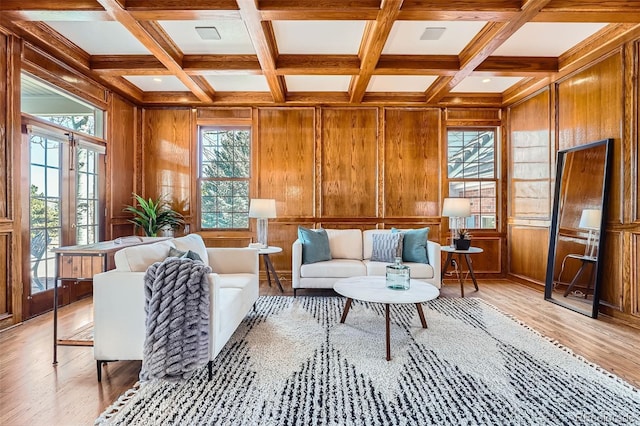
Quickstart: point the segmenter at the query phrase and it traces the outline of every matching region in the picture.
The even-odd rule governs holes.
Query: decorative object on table
[[[395,263],[391,265],[386,266],[386,284],[388,288],[396,290],[408,290],[410,287],[410,268],[407,266],[401,263],[402,258],[398,256],[395,259]]]
[[[134,224],[136,229],[141,228],[146,236],[157,237],[160,231],[172,231],[184,225],[184,217],[178,212],[172,209],[170,205],[162,195],[155,199],[150,198],[147,200],[134,192],[133,196],[137,204],[126,206],[122,211],[134,214],[134,219],[128,219],[128,222]]]
[[[582,212],[579,224],[579,228],[588,230],[588,239],[585,248],[584,256],[592,258],[596,257],[600,230],[602,213],[600,209],[584,209]]]
[[[532,425],[615,424],[602,419],[636,419],[640,408],[640,393],[632,386],[560,345],[547,339],[478,298],[457,299],[441,298],[422,304],[429,321],[429,329],[421,328],[413,304],[391,306],[394,355],[392,362],[371,354],[380,353],[385,341],[385,333],[377,332],[382,326],[380,304],[355,301],[346,324],[338,324],[346,300],[336,297],[292,297],[273,296],[260,298],[213,363],[214,379],[208,382],[206,367],[185,382],[154,381],[127,391],[99,417],[95,424],[161,424],[169,419],[175,424],[235,424],[239,425],[298,424],[335,424],[356,425],[379,424]],[[597,420],[580,423],[579,418]]]
[[[261,248],[268,248],[268,219],[272,218],[276,218],[276,206],[275,199],[251,199],[249,210],[249,218],[257,218],[257,241],[261,244]]]
[[[442,216],[446,216],[450,218],[450,222],[449,226],[451,231],[451,247],[455,247],[454,239],[456,239],[456,233],[457,229],[465,228],[463,227],[460,219],[468,217],[471,215],[471,207],[470,200],[465,198],[445,198],[443,205]]]
[[[460,228],[456,230],[456,238],[453,240],[456,250],[468,250],[471,245],[471,236],[468,230],[464,228]]]

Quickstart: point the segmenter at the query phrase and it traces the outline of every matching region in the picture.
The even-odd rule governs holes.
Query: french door
[[[67,131],[44,127],[28,127],[23,135],[28,153],[28,169],[25,173],[28,177],[29,196],[23,201],[23,221],[29,225],[23,241],[23,253],[24,317],[31,317],[51,309],[53,305],[53,287],[58,284],[59,305],[67,304],[91,294],[92,287],[90,282],[84,281],[56,283],[55,276],[56,270],[54,248],[71,245],[96,243],[102,239],[103,199],[101,188],[104,165],[103,155],[89,143],[83,143],[75,139],[76,135]]]

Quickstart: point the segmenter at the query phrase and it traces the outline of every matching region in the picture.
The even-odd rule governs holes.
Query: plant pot
[[[469,239],[454,239],[454,242],[456,250],[467,250],[469,249],[471,244],[471,240]]]

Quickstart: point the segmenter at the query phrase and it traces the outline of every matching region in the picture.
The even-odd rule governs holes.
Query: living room
[[[96,241],[109,241],[136,233],[123,207],[133,204],[132,194],[164,199],[185,218],[175,236],[199,234],[208,248],[246,247],[257,240],[257,223],[248,214],[251,199],[275,199],[276,216],[268,220],[268,244],[283,250],[269,256],[285,290],[270,285],[260,257],[260,296],[293,296],[292,256],[299,229],[429,229],[428,238],[446,248],[456,222],[443,212],[445,198],[465,196],[473,200],[473,216],[463,225],[470,228],[472,245],[483,250],[470,256],[480,290],[475,292],[467,276],[464,299],[480,298],[637,388],[640,384],[636,352],[640,323],[640,211],[638,207],[638,52],[640,3],[499,0],[488,5],[480,1],[450,2],[394,1],[320,2],[223,1],[210,5],[195,0],[176,7],[170,2],[104,0],[55,2],[4,0],[0,6],[2,173],[0,237],[0,329],[1,424],[85,424],[93,421],[137,381],[141,363],[132,360],[108,363],[98,384],[91,347],[58,346],[59,364],[50,364],[55,247],[80,244],[73,212],[62,216],[37,266],[34,256],[33,232],[34,136],[60,141],[60,181],[69,183],[77,171],[69,152],[80,147],[95,151],[95,211],[104,211],[95,224]],[[558,153],[612,138],[599,268],[597,320],[545,300],[554,218]],[[225,198],[215,193],[204,193],[206,157],[204,140],[219,130],[236,136],[246,155],[230,180],[241,208],[231,213],[217,211],[204,200]],[[63,334],[94,319],[91,279],[64,280],[59,291],[59,328]],[[91,109],[94,119],[92,134],[47,118],[44,92],[75,99],[77,110]],[[441,299],[462,300],[457,276],[468,268],[459,261],[440,289]],[[185,26],[214,31],[213,39],[192,41]],[[336,296],[330,291],[301,289],[296,298]],[[571,242],[583,252],[588,233],[574,229]],[[458,160],[466,148],[474,149],[474,159]],[[60,195],[74,192],[60,185]],[[428,39],[442,30],[441,40]],[[454,172],[461,163],[466,173]]]

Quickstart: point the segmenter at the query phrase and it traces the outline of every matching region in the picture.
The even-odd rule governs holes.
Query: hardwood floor
[[[136,382],[141,362],[113,362],[104,367],[102,384],[96,381],[95,363],[91,349],[86,347],[58,347],[58,366],[52,366],[52,314],[48,313],[0,333],[0,426],[66,425],[88,425],[121,394]],[[479,280],[480,292],[474,292],[471,284],[465,287],[465,297],[481,297],[505,312],[514,316],[548,337],[555,339],[591,361],[614,373],[640,388],[640,359],[637,355],[637,349],[640,345],[640,331],[623,325],[607,317],[593,320],[543,300],[542,292],[508,281]],[[92,299],[86,299],[60,310],[60,328],[62,333],[73,330],[92,319]],[[441,292],[442,297],[460,297],[460,290],[456,282],[448,279]],[[263,283],[261,287],[261,295],[280,295],[278,290]],[[328,291],[299,291],[300,296],[332,294]],[[288,281],[284,288],[290,288]]]

